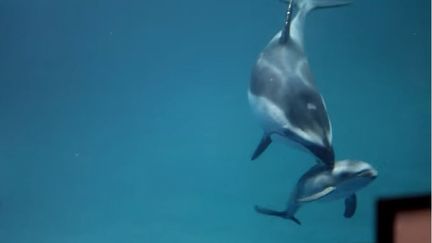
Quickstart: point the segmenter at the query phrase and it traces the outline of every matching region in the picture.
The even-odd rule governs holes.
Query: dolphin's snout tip
[[[372,180],[376,179],[378,176],[378,172],[374,169],[368,169],[361,171],[358,173],[357,172],[357,176],[365,178],[368,178]]]
[[[378,176],[378,172],[376,170],[373,169],[369,170],[368,170],[362,174],[366,177],[368,177],[372,179],[376,179]]]
[[[376,179],[378,176],[378,172],[376,170],[372,170],[371,173],[371,177],[372,179]]]

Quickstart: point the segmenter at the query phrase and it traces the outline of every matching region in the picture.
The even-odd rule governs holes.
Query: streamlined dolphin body
[[[253,112],[258,119],[264,131],[262,138],[252,157],[252,161],[259,157],[274,139],[298,145],[315,155],[321,162],[331,167],[334,163],[334,153],[332,143],[332,131],[330,122],[323,99],[315,86],[311,72],[303,46],[303,27],[306,15],[314,8],[336,6],[349,3],[341,0],[290,0],[285,25],[282,31],[278,32],[262,51],[252,71],[248,95],[249,102]],[[293,1],[299,10],[291,22]]]
[[[335,163],[333,168],[323,165],[315,165],[304,174],[299,180],[291,195],[291,197],[287,204],[286,210],[278,211],[258,206],[255,206],[255,210],[259,213],[267,215],[290,219],[300,225],[300,221],[294,215],[303,204],[319,200],[323,201],[330,200],[345,199],[345,211],[344,216],[348,218],[354,215],[356,208],[356,192],[364,187],[374,180],[378,174],[376,170],[371,165],[362,161],[344,160]]]

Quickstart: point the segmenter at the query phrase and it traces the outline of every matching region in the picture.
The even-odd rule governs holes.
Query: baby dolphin
[[[307,13],[316,8],[338,6],[349,2],[341,0],[294,0],[298,10],[294,18],[291,22],[293,0],[289,0],[286,20],[283,30],[277,33],[261,53],[252,71],[248,95],[249,103],[264,132],[262,138],[253,155],[252,161],[261,155],[274,139],[278,139],[299,145],[312,153],[322,162],[331,167],[334,163],[334,153],[332,143],[332,133],[331,126],[323,99],[315,86],[303,45],[303,26]]]
[[[319,200],[321,201],[334,200],[345,198],[345,209],[344,216],[349,218],[354,215],[356,208],[356,192],[364,187],[374,180],[378,174],[376,170],[370,165],[364,161],[343,160],[335,163],[332,169],[324,165],[315,165],[304,174],[299,180],[284,211],[277,211],[258,206],[255,206],[255,210],[259,213],[293,220],[298,224],[302,224],[294,215],[302,204]]]

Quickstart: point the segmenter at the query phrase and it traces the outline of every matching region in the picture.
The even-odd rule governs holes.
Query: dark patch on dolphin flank
[[[284,112],[286,117],[294,126],[299,128],[302,130],[311,130],[318,134],[319,136],[324,138],[329,130],[330,126],[326,110],[322,101],[322,99],[319,93],[311,91],[310,89],[303,89],[295,90],[291,96],[287,95],[284,96],[278,105]]]
[[[306,148],[313,153],[316,157],[320,159],[320,161],[327,165],[331,167],[333,167],[335,159],[335,155],[334,150],[332,146],[329,146],[323,147],[311,144],[310,145],[306,145]]]
[[[335,156],[334,150],[332,146],[329,142],[325,142],[324,145],[326,146],[321,146],[307,141],[300,137],[298,135],[287,129],[284,131],[284,135],[288,137],[292,140],[302,145],[324,164],[329,167],[333,167],[334,166]]]

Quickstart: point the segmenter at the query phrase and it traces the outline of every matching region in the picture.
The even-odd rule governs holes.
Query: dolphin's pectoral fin
[[[269,135],[265,134],[264,134],[259,144],[255,150],[252,156],[251,160],[254,160],[260,156],[266,149],[271,143],[272,141]]]
[[[289,219],[300,225],[301,225],[301,223],[296,217],[292,215],[288,215],[286,211],[278,211],[262,207],[256,205],[254,208],[256,212],[262,214],[272,216],[280,217],[285,219]]]
[[[356,210],[356,204],[357,206],[356,199],[356,194],[352,194],[352,195],[346,198],[345,201],[345,209],[344,216],[347,218],[349,218],[353,216]]]
[[[320,199],[326,196],[327,196],[332,193],[335,189],[335,187],[333,187],[329,186],[331,187],[326,187],[325,189],[321,191],[306,197],[300,198],[297,201],[301,203],[308,202]]]

